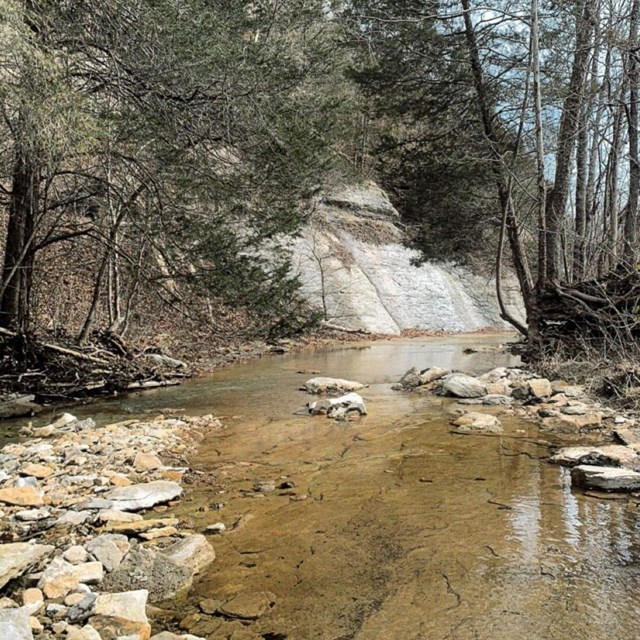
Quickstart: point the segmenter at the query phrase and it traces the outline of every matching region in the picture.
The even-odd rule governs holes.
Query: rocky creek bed
[[[232,449],[231,459],[217,450],[214,464],[202,453],[219,446],[224,452],[229,435],[215,417],[128,420],[104,426],[66,414],[48,426],[23,430],[24,441],[5,445],[0,454],[0,638],[10,640],[65,638],[72,640],[282,639],[310,636],[285,633],[301,615],[297,629],[318,623],[317,604],[326,601],[343,613],[331,624],[362,625],[364,638],[382,638],[376,626],[403,629],[427,614],[404,601],[404,586],[395,594],[380,577],[390,561],[413,588],[427,588],[435,604],[458,599],[457,606],[445,609],[437,628],[451,628],[454,613],[471,605],[461,581],[475,587],[459,566],[471,567],[486,551],[499,572],[505,557],[494,529],[485,542],[482,533],[450,548],[463,564],[427,559],[453,537],[469,535],[462,517],[448,523],[441,505],[453,500],[496,526],[513,507],[501,494],[504,485],[490,476],[489,443],[514,438],[513,422],[535,424],[541,433],[564,433],[575,446],[554,449],[549,457],[534,445],[535,455],[500,445],[501,455],[530,464],[554,462],[571,467],[573,482],[594,496],[640,491],[635,418],[605,408],[577,386],[541,378],[518,368],[498,367],[480,375],[468,375],[443,367],[410,370],[396,387],[402,398],[443,399],[455,441],[476,442],[482,446],[443,445],[438,423],[393,427],[393,412],[383,406],[382,387],[326,377],[303,379],[307,402],[302,414],[276,429],[272,438],[242,427],[247,449]],[[307,614],[290,611],[288,590],[306,593]],[[523,587],[571,603],[554,584]],[[415,583],[416,553],[424,569],[435,564],[432,584],[429,570]],[[283,446],[297,461],[292,475],[286,454],[272,455]],[[470,458],[460,467],[450,465],[479,448],[484,456]],[[309,443],[295,449],[292,432],[305,444],[313,431],[314,454]],[[317,638],[335,638],[339,631],[321,629]],[[265,454],[256,455],[253,443],[264,438]],[[468,489],[449,495],[451,482],[460,483]],[[201,447],[204,433],[218,444]],[[524,477],[519,472],[511,482],[520,489]],[[186,485],[197,498],[181,499]],[[354,578],[337,579],[346,566]],[[291,568],[285,559],[288,553],[296,555]],[[251,577],[263,566],[265,578]],[[309,556],[297,547],[310,543]],[[368,549],[377,555],[369,568]],[[216,563],[212,543],[222,552]],[[335,595],[328,583],[342,584]],[[428,542],[419,541],[426,525]],[[565,637],[554,631],[543,637]],[[369,597],[379,604],[364,606]]]
[[[215,551],[206,536],[174,517],[163,515],[183,494],[182,482],[189,481],[189,469],[183,461],[204,433],[220,429],[220,422],[211,416],[178,419],[160,417],[146,421],[131,420],[97,428],[92,419],[80,420],[66,413],[55,422],[44,427],[23,429],[27,441],[5,445],[0,454],[0,592],[0,639],[5,640],[64,638],[71,640],[167,640],[196,638],[166,631],[158,604],[186,593],[196,575],[215,559]]]

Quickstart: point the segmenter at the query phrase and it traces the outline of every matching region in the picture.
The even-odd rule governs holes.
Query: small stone
[[[143,520],[143,516],[139,514],[115,510],[103,510],[98,513],[98,520],[107,523],[128,523],[139,522]]]
[[[87,551],[93,555],[96,559],[103,564],[105,569],[109,572],[114,571],[121,563],[125,555],[129,549],[129,545],[125,538],[126,545],[124,549],[120,548],[113,536],[105,535],[101,535],[88,542],[86,546]]]
[[[30,617],[27,612],[21,609],[4,609],[0,611],[0,637],[3,640],[33,640],[33,637],[30,622]]]
[[[226,531],[226,526],[225,524],[221,522],[217,522],[217,523],[210,525],[206,527],[206,531],[212,533],[221,533],[225,531]]]
[[[477,379],[467,375],[458,373],[453,373],[442,378],[442,389],[445,395],[449,395],[464,398],[476,398],[486,395],[486,388],[484,384]]]
[[[59,518],[56,522],[57,525],[62,525],[79,526],[85,523],[89,519],[91,515],[91,511],[67,511],[64,515]]]
[[[161,460],[156,455],[140,452],[134,457],[133,467],[137,472],[141,472],[155,470],[163,467],[164,466]]]
[[[97,630],[91,625],[87,625],[81,628],[74,626],[69,626],[66,631],[67,633],[67,640],[101,640],[101,637]]]
[[[104,579],[104,570],[102,562],[88,562],[76,566],[73,573],[77,576],[79,583],[90,584],[98,584]]]
[[[21,468],[20,474],[28,476],[32,476],[39,479],[43,479],[47,478],[53,474],[54,470],[47,466],[42,465],[38,464],[28,464]]]
[[[131,486],[132,482],[129,478],[122,474],[116,474],[111,476],[109,480],[110,484],[116,487]]]
[[[75,565],[80,564],[86,562],[88,558],[88,554],[85,548],[81,546],[77,545],[66,550],[63,554],[64,559],[71,564]]]
[[[34,509],[17,512],[14,517],[18,520],[26,522],[34,522],[47,519],[51,516],[50,512],[46,509]]]
[[[79,583],[79,578],[74,572],[75,567],[67,562],[61,557],[56,557],[48,566],[43,573],[38,583],[38,587],[43,591],[46,597],[52,599],[63,598],[77,587]]]
[[[66,631],[69,626],[69,624],[65,621],[59,621],[52,624],[52,629],[54,633],[56,636],[61,635]]]
[[[3,587],[11,580],[22,575],[28,568],[34,565],[43,558],[51,554],[55,550],[53,546],[33,544],[19,542],[19,543],[0,544],[0,589]]]
[[[173,536],[178,534],[178,531],[175,527],[169,526],[168,527],[156,528],[140,534],[140,537],[148,541],[160,538],[165,537]]]
[[[317,377],[309,380],[303,385],[303,389],[309,392],[315,394],[333,392],[350,392],[359,390],[365,388],[365,385],[359,382],[336,378],[322,377]]]
[[[605,467],[586,465],[581,465],[572,468],[571,473],[572,482],[578,487],[598,489],[605,491],[616,491],[627,492],[640,490],[640,473],[631,470],[614,467]]]
[[[202,612],[206,614],[211,615],[215,614],[217,610],[218,610],[222,603],[220,600],[209,599],[205,599],[199,603],[199,607]]]
[[[36,633],[40,633],[45,630],[43,626],[40,622],[37,617],[31,616],[29,618],[29,624],[32,631]]]
[[[44,596],[41,590],[37,588],[30,588],[25,590],[22,594],[22,601],[25,606],[30,606],[36,604],[43,604],[44,600]]]
[[[457,431],[464,432],[473,431],[499,433],[503,431],[498,418],[492,415],[475,412],[469,412],[453,421],[453,425],[457,426]]]
[[[194,534],[183,539],[171,545],[163,550],[163,554],[167,556],[181,567],[190,567],[195,574],[215,560],[215,552],[212,546],[203,535],[198,534]]]

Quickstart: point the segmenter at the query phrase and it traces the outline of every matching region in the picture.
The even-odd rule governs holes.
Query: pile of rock
[[[167,452],[182,456],[188,452],[186,433],[193,443],[194,433],[219,427],[219,421],[211,416],[179,420],[160,418],[146,422],[133,420],[97,428],[91,419],[80,421],[67,413],[49,426],[26,430],[34,439],[5,446],[0,453],[0,535],[5,544],[0,544],[0,636],[4,640],[31,640],[35,632],[37,638],[65,637],[71,640],[148,640],[152,631],[147,615],[147,604],[162,602],[189,588],[194,575],[215,559],[214,550],[204,536],[181,528],[176,518],[154,516],[146,519],[139,512],[151,509],[161,513],[183,494],[180,482],[187,468],[166,466],[158,455]],[[183,637],[166,634],[154,637],[166,640]]]
[[[559,380],[551,381],[521,369],[501,367],[492,370],[478,377],[434,367],[420,371],[414,368],[406,372],[395,389],[424,391],[457,398],[459,404],[468,405],[503,406],[505,412],[537,419],[541,427],[558,432],[583,432],[601,428],[603,420],[615,418],[615,413],[604,408],[597,402],[587,397],[582,387]]]
[[[363,384],[355,381],[335,378],[322,377],[309,379],[301,388],[309,393],[326,395],[328,396],[316,401],[310,402],[305,405],[305,411],[310,415],[325,415],[330,418],[340,421],[348,420],[355,417],[359,417],[367,414],[366,406],[362,397],[354,391],[367,387]],[[338,397],[329,397],[330,394],[345,394]]]

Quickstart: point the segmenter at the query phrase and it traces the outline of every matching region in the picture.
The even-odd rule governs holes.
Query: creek
[[[640,636],[640,521],[637,499],[589,496],[571,489],[567,470],[548,464],[549,447],[561,441],[516,418],[503,418],[504,434],[467,435],[451,434],[449,420],[456,406],[452,399],[391,391],[391,385],[410,367],[442,366],[480,373],[497,366],[518,364],[514,357],[502,352],[463,353],[466,347],[492,347],[508,336],[450,336],[374,343],[270,357],[229,368],[179,387],[85,407],[78,411],[103,421],[168,408],[185,409],[190,413],[214,413],[222,418],[226,428],[203,441],[192,465],[209,479],[191,486],[186,499],[171,511],[193,522],[197,530],[221,520],[229,530],[212,539],[218,558],[195,584],[189,600],[225,600],[238,593],[268,591],[276,595],[275,606],[249,627],[258,637],[297,640],[522,640],[635,638]],[[295,416],[294,412],[312,397],[296,389],[313,374],[302,371],[357,380],[371,385],[362,392],[370,415],[353,422],[336,422],[325,417]],[[255,484],[293,482],[294,488],[265,493],[252,490]]]

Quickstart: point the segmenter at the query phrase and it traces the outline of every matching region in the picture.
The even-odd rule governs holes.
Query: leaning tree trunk
[[[2,293],[0,297],[0,326],[22,333],[28,330],[30,315],[30,299],[33,280],[34,258],[33,244],[39,200],[40,172],[33,153],[30,149],[19,147],[14,167],[5,248],[2,283]]]

